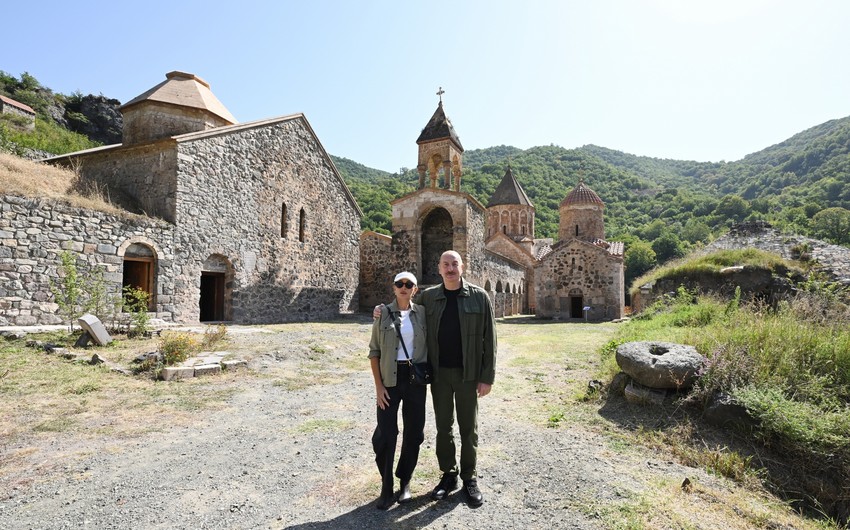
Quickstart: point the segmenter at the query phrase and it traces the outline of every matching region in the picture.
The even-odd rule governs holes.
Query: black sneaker
[[[452,475],[444,474],[439,483],[434,489],[431,494],[432,499],[437,500],[443,500],[453,491],[458,487],[457,475]]]
[[[475,478],[463,481],[463,488],[469,507],[477,507],[483,505],[483,497],[477,485],[477,481]]]

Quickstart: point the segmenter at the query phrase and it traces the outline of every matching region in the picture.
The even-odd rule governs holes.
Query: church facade
[[[417,275],[422,286],[441,283],[437,268],[440,254],[450,249],[460,253],[466,266],[465,277],[489,292],[497,317],[529,312],[547,318],[564,319],[614,320],[624,316],[624,286],[623,243],[605,241],[603,212],[605,204],[581,179],[561,204],[558,242],[535,237],[535,208],[509,167],[486,206],[461,189],[463,147],[451,122],[445,114],[441,101],[417,140],[419,189],[392,202],[392,237],[365,231],[360,238],[361,261],[360,298],[362,308],[367,309],[391,299],[390,279],[399,270],[408,270]]]

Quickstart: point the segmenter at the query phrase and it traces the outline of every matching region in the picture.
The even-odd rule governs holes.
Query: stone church
[[[144,212],[149,216],[130,219],[39,203],[1,205],[4,214],[0,230],[15,235],[8,242],[13,281],[0,291],[0,322],[18,325],[59,322],[48,279],[56,273],[59,252],[71,251],[84,271],[101,268],[110,293],[120,293],[123,286],[135,286],[151,294],[149,309],[158,318],[183,322],[228,321],[239,323],[263,323],[328,318],[358,309],[360,209],[303,113],[239,124],[202,79],[189,73],[168,72],[165,80],[122,106],[124,126],[122,143],[54,157],[45,162],[77,169],[82,181],[106,191],[112,201],[129,210]]]
[[[581,179],[560,205],[559,241],[535,238],[534,218],[535,208],[509,167],[486,206],[461,189],[463,148],[453,125],[446,115],[441,101],[417,140],[419,184],[417,190],[392,202],[392,237],[368,231],[360,236],[360,306],[368,309],[391,298],[390,279],[398,270],[409,270],[415,273],[423,287],[441,282],[436,265],[442,252],[451,249],[458,251],[466,264],[465,277],[483,288],[490,294],[497,317],[529,312],[545,318],[607,320],[622,318],[624,310],[624,244],[605,240],[602,200]]]

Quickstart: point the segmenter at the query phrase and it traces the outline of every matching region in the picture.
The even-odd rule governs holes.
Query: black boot
[[[412,497],[409,485],[409,481],[401,482],[399,494],[398,499],[398,503],[401,504],[407,503],[412,501]]]

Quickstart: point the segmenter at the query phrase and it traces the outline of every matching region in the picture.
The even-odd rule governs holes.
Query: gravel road
[[[36,479],[0,491],[0,529],[121,529],[136,528],[225,529],[266,528],[326,529],[349,528],[553,528],[592,529],[603,528],[594,507],[640,490],[648,474],[680,479],[700,473],[637,451],[614,451],[605,433],[575,428],[548,428],[540,418],[528,418],[528,399],[549,399],[524,388],[535,381],[523,364],[510,362],[519,353],[500,347],[500,370],[493,392],[481,401],[479,471],[485,505],[476,509],[467,507],[460,492],[441,502],[431,501],[428,494],[439,478],[434,449],[433,417],[429,405],[425,444],[412,485],[414,502],[382,512],[374,507],[380,486],[369,439],[375,422],[374,391],[366,359],[370,322],[360,316],[341,325],[274,333],[232,329],[230,350],[249,358],[249,369],[235,377],[225,402],[214,410],[197,411],[194,421],[171,424],[168,417],[148,418],[161,427],[152,433],[130,439],[91,438],[84,447],[67,442],[59,435],[34,452],[32,465],[46,469]],[[48,466],[43,458],[60,459]],[[500,392],[500,383],[512,390]]]

